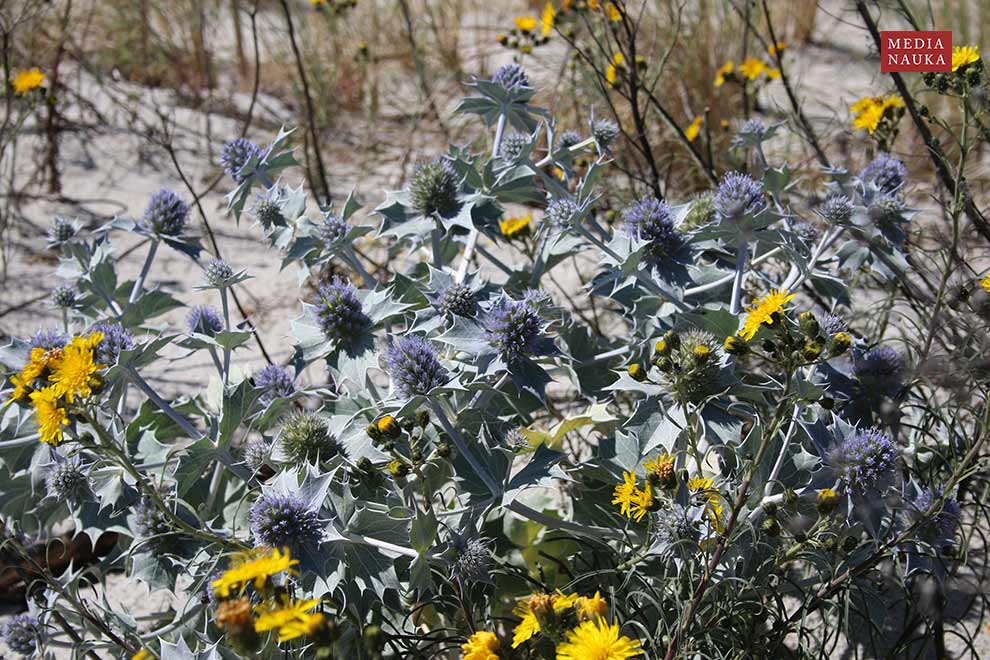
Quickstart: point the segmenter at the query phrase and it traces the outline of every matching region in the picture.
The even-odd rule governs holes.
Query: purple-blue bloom
[[[536,310],[528,302],[504,301],[497,305],[491,312],[487,320],[488,340],[506,363],[511,363],[525,357],[544,354],[546,341],[542,334],[543,321]]]
[[[468,317],[472,317],[476,315],[478,306],[474,292],[467,285],[455,283],[442,290],[436,304],[439,310],[444,313],[459,316]]]
[[[726,174],[720,181],[715,198],[715,207],[720,217],[724,219],[738,218],[744,215],[757,215],[766,205],[763,183],[755,180],[747,174],[733,171]]]
[[[836,193],[828,196],[819,210],[819,214],[830,223],[835,224],[842,224],[848,222],[852,214],[853,208],[852,202],[847,196],[840,193]]]
[[[323,242],[325,249],[329,250],[338,247],[347,235],[349,228],[347,223],[342,217],[334,215],[327,215],[320,229],[320,236]]]
[[[530,84],[527,73],[523,67],[515,63],[511,63],[502,66],[497,70],[491,81],[508,91],[512,91],[522,87],[529,87]]]
[[[659,266],[676,255],[684,246],[685,242],[683,237],[675,228],[670,205],[651,196],[646,196],[625,209],[622,213],[627,232],[632,236],[647,242],[646,253],[647,261],[654,266]]]
[[[174,237],[182,233],[186,225],[190,211],[189,207],[179,195],[167,189],[162,189],[153,194],[143,216],[143,222],[146,228],[155,233],[163,236]]]
[[[111,366],[115,364],[122,350],[130,350],[135,347],[131,333],[119,323],[114,321],[103,321],[94,325],[90,330],[104,333],[104,337],[95,349],[94,358],[97,364]]]
[[[907,176],[907,170],[905,164],[900,160],[885,153],[881,153],[861,171],[860,178],[864,181],[872,181],[882,192],[891,193],[899,189],[905,181]]]
[[[450,379],[449,371],[440,364],[435,349],[425,340],[417,336],[407,336],[391,347],[385,357],[385,362],[395,390],[404,398],[427,394],[433,389],[447,383]]]
[[[292,376],[287,369],[279,365],[269,364],[264,367],[254,374],[254,384],[256,388],[262,390],[261,401],[267,404],[279,398],[288,398],[296,391]]]
[[[358,299],[354,287],[340,278],[335,278],[331,283],[320,286],[318,296],[315,302],[317,316],[322,332],[327,339],[342,342],[352,342],[372,323],[365,314],[361,303]]]
[[[262,157],[262,151],[259,146],[244,138],[239,138],[225,143],[221,151],[220,159],[226,173],[233,178],[236,183],[241,183],[245,178],[240,172],[252,157]]]
[[[63,348],[67,343],[67,337],[55,328],[38,330],[30,339],[29,344],[31,348],[42,348],[46,350],[50,350],[56,348]]]
[[[553,199],[549,204],[544,214],[544,219],[548,221],[555,227],[561,228],[568,226],[578,210],[578,206],[571,200],[566,198]]]
[[[937,547],[943,547],[952,544],[956,530],[959,524],[961,511],[959,504],[955,499],[948,497],[943,502],[941,509],[920,525],[920,536],[928,542]],[[919,521],[932,505],[933,501],[943,495],[940,489],[933,491],[927,488],[922,488],[918,494],[911,502],[905,513],[905,523],[909,525]]]
[[[865,494],[873,489],[882,479],[893,471],[897,455],[897,449],[890,437],[878,428],[858,429],[843,439],[828,452],[827,462],[842,481],[842,490],[848,494],[856,493]]]
[[[310,508],[299,498],[289,495],[280,495],[270,493],[261,495],[251,508],[249,515],[250,526],[255,539],[259,544],[274,548],[288,547],[294,549],[309,545],[317,545],[322,539],[323,533],[318,513]]]
[[[897,393],[901,389],[904,366],[904,360],[900,353],[890,346],[879,346],[862,354],[856,353],[853,357],[853,370],[861,389],[868,394],[876,393],[891,396]]]
[[[8,621],[4,629],[4,641],[10,650],[23,656],[31,656],[35,654],[38,639],[40,632],[39,622],[35,617],[26,613],[15,616]]]
[[[224,329],[224,323],[219,313],[212,307],[203,305],[192,308],[187,316],[187,327],[190,334],[197,333],[212,336],[220,332]]]

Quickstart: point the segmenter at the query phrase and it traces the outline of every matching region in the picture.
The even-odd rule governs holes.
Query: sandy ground
[[[0,336],[27,336],[37,328],[58,325],[58,315],[44,301],[54,283],[54,254],[44,251],[42,234],[53,215],[77,215],[85,221],[117,215],[132,217],[140,215],[150,195],[163,186],[189,194],[163,150],[149,147],[145,138],[122,130],[108,130],[83,142],[69,134],[63,144],[63,193],[73,204],[43,197],[23,204],[25,219],[8,243],[8,278],[0,291]],[[790,48],[788,58],[799,94],[812,121],[823,126],[846,116],[850,101],[887,85],[880,77],[876,60],[869,59],[868,37],[845,2],[825,2],[817,21],[815,44]],[[238,291],[272,358],[283,361],[291,352],[289,321],[300,313],[295,272],[278,270],[278,260],[265,248],[260,231],[246,218],[238,227],[224,212],[225,181],[200,200],[224,257],[237,269],[246,269],[255,279]],[[368,212],[380,200],[382,189],[398,187],[409,165],[402,160],[408,145],[414,144],[416,154],[430,154],[443,147],[433,142],[431,134],[402,128],[398,115],[395,122],[384,121],[381,129],[394,132],[396,148],[385,149],[357,165],[348,153],[356,145],[329,143],[325,148],[335,194],[356,189]],[[172,117],[177,128],[175,138],[180,166],[199,194],[218,173],[216,153],[223,140],[237,136],[241,126],[235,121],[177,107]],[[161,250],[148,283],[171,292],[188,305],[208,303],[217,305],[208,292],[194,292],[202,271],[177,251]],[[164,392],[191,391],[206,385],[214,369],[205,356],[178,360],[148,375]],[[169,600],[163,592],[150,596],[145,588],[112,575],[107,597],[134,616],[156,610]],[[119,263],[120,279],[133,279],[140,268],[146,249],[134,235],[116,235],[114,246],[116,253],[135,252]],[[166,93],[141,90],[144,119],[153,122],[152,106],[175,106]],[[122,127],[129,121],[95,85],[89,97]],[[235,364],[249,371],[265,364],[253,342],[248,349],[235,355]],[[183,127],[204,131],[207,123],[214,140],[213,163],[201,157],[202,144]],[[281,104],[275,99],[262,96],[259,108],[261,118],[277,124]],[[780,85],[770,85],[762,101],[770,107],[788,107]],[[984,584],[964,579],[958,588],[969,593],[986,589]],[[449,116],[457,98],[452,96],[441,101],[441,112]],[[179,310],[163,318],[170,323],[181,325],[185,311]],[[990,654],[986,634],[982,634],[977,657]],[[260,142],[272,138],[267,130],[249,134]],[[238,107],[246,107],[249,98],[243,94],[232,99]],[[305,374],[304,383],[320,379],[323,374]],[[839,651],[835,657],[854,657],[850,651]],[[399,115],[405,110],[398,106],[390,110]],[[202,228],[201,219],[194,216],[194,225]],[[0,644],[0,658],[7,650]]]

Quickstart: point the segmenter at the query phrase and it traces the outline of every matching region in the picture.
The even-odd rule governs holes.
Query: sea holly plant
[[[538,92],[521,66],[509,64],[488,80],[474,80],[460,111],[480,118],[477,145],[424,154],[405,190],[386,192],[370,213],[350,194],[340,206],[310,200],[293,156],[292,131],[281,130],[268,147],[233,139],[221,151],[232,221],[246,215],[259,224],[275,263],[297,269],[302,313],[291,325],[292,357],[250,372],[243,367],[259,329],[234,315],[233,291],[251,287],[253,275],[196,244],[187,201],[175,190],[155,193],[140,220],[115,218],[93,227],[56,217],[48,245],[60,254],[59,325],[12,339],[0,352],[4,373],[0,427],[0,507],[4,549],[30,576],[30,610],[6,624],[7,647],[26,656],[69,644],[98,657],[298,657],[528,659],[742,656],[757,648],[782,656],[793,638],[813,656],[882,622],[887,602],[924,586],[943,599],[966,562],[987,432],[984,379],[972,372],[949,390],[921,368],[953,340],[938,333],[940,312],[952,328],[982,327],[990,278],[972,277],[950,304],[945,290],[923,304],[907,299],[924,333],[921,345],[892,324],[858,319],[858,298],[915,293],[911,242],[922,214],[907,207],[912,183],[899,159],[882,153],[860,168],[799,171],[766,156],[786,127],[747,121],[733,143],[739,170],[722,173],[714,189],[699,195],[613,190],[609,170],[620,127],[605,118],[568,130],[531,103]],[[90,593],[109,571],[171,593],[176,604],[141,622]],[[201,272],[202,305],[158,278],[155,259],[160,244],[176,248]],[[89,541],[94,555],[63,568],[38,562],[61,533]],[[143,265],[134,281],[119,275],[117,236],[132,230],[147,238]],[[210,365],[200,387],[158,387],[196,355]],[[958,224],[964,203],[956,199],[943,209]],[[946,284],[958,269],[953,256],[940,276]],[[367,254],[385,256],[391,268],[374,268]]]

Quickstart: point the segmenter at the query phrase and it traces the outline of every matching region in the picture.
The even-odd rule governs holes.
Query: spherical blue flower
[[[436,305],[442,313],[447,314],[465,317],[472,317],[476,315],[478,306],[474,293],[468,285],[454,283],[447,287],[440,292]]]
[[[234,276],[233,268],[223,259],[215,258],[210,261],[205,270],[205,280],[211,286],[219,288],[226,286]]]
[[[655,516],[656,541],[663,543],[674,544],[683,540],[696,540],[698,536],[698,530],[690,519],[688,509],[677,503],[671,503],[669,507],[661,508]]]
[[[147,229],[162,236],[174,237],[180,235],[183,231],[187,222],[190,211],[189,207],[179,195],[167,189],[162,189],[153,194],[143,216],[143,223]]]
[[[278,202],[278,186],[272,188],[269,192],[258,196],[252,206],[251,211],[258,221],[265,229],[269,229],[274,226],[286,226],[287,222],[282,212],[282,209]]]
[[[104,333],[104,337],[95,349],[94,357],[97,364],[109,366],[116,364],[121,351],[134,349],[134,343],[131,333],[119,323],[114,321],[106,321],[95,324],[90,330]]]
[[[56,348],[63,348],[68,342],[68,338],[56,329],[44,329],[36,331],[29,341],[30,348],[42,348],[46,350],[50,350]]]
[[[907,170],[905,164],[900,160],[885,153],[881,153],[863,169],[860,175],[861,181],[874,183],[880,190],[886,193],[891,193],[899,189],[905,181],[907,176]]]
[[[505,301],[496,306],[489,315],[486,323],[488,340],[507,364],[528,356],[542,354],[545,339],[542,335],[543,321],[536,310],[525,301]]]
[[[330,250],[339,247],[345,238],[349,230],[348,224],[342,217],[328,214],[320,228],[320,236],[323,242],[325,249]]]
[[[819,319],[820,328],[822,333],[827,337],[840,332],[848,332],[848,327],[845,321],[839,316],[829,313],[824,313]]]
[[[71,239],[76,234],[76,227],[72,220],[62,217],[55,217],[49,229],[49,238],[52,243],[62,243]]]
[[[453,558],[451,565],[451,575],[463,584],[470,584],[478,582],[491,583],[491,571],[493,562],[489,548],[489,540],[482,538],[467,538],[455,537],[452,542]]]
[[[45,478],[46,490],[48,495],[58,501],[76,502],[90,492],[89,478],[80,464],[72,461],[62,461],[54,464],[48,471]]]
[[[142,497],[134,508],[134,530],[140,539],[153,539],[157,542],[166,541],[161,536],[169,533],[172,529],[165,515],[157,506],[154,500],[149,497]]]
[[[559,228],[568,226],[576,213],[578,212],[578,206],[572,200],[565,198],[551,200],[544,214],[544,218],[554,226]]]
[[[391,347],[385,357],[385,362],[395,390],[404,398],[427,394],[433,389],[447,383],[450,379],[449,372],[440,363],[436,352],[429,342],[417,336],[407,336]]]
[[[744,215],[756,215],[766,206],[763,184],[746,174],[738,172],[728,172],[722,179],[719,184],[715,199],[716,210],[720,217],[724,219],[740,218]]]
[[[828,196],[819,210],[820,215],[826,220],[833,224],[843,224],[849,221],[852,214],[853,208],[852,202],[847,196],[840,193],[836,193]]]
[[[658,266],[669,260],[683,248],[685,243],[682,234],[675,229],[671,208],[667,203],[650,196],[646,196],[623,211],[627,232],[632,236],[647,242],[645,253],[646,259],[651,265]]]
[[[352,285],[336,277],[331,283],[320,286],[318,296],[315,302],[317,316],[322,332],[327,339],[339,342],[352,342],[372,323],[365,313]]]
[[[22,656],[33,656],[36,650],[40,629],[38,620],[29,614],[25,613],[14,616],[4,627],[4,641],[10,650]]]
[[[284,367],[270,363],[254,374],[254,383],[255,387],[262,390],[261,401],[266,404],[280,398],[288,398],[295,392],[295,388],[292,375]]]
[[[220,332],[224,329],[224,322],[218,311],[209,306],[203,305],[192,308],[187,316],[187,326],[189,334],[203,334],[208,336],[212,336]]]
[[[66,309],[73,307],[77,299],[77,295],[73,286],[65,284],[58,284],[52,289],[51,296],[51,300],[52,304],[58,307]]]
[[[283,425],[279,433],[279,444],[283,455],[289,464],[297,466],[331,460],[338,456],[346,454],[345,448],[335,435],[331,432],[326,417],[316,413],[304,412],[290,417]]]
[[[877,427],[855,431],[832,448],[828,454],[828,463],[842,481],[842,489],[848,494],[856,493],[865,494],[873,489],[880,481],[894,470],[897,453],[897,449],[890,437]]]
[[[271,448],[271,443],[263,437],[256,437],[245,444],[241,449],[243,462],[254,472],[258,472],[269,460]]]
[[[569,149],[583,141],[581,134],[573,130],[568,130],[561,133],[557,141],[557,150],[562,150]]]
[[[592,125],[592,133],[597,143],[603,146],[607,145],[619,135],[621,131],[619,125],[615,122],[609,119],[603,118],[594,121]]]
[[[257,542],[262,545],[274,548],[288,547],[292,549],[318,544],[322,539],[323,534],[318,513],[310,508],[301,500],[292,495],[262,494],[251,508],[249,515],[250,527]]]
[[[521,155],[523,151],[528,145],[530,140],[530,136],[515,132],[504,135],[500,144],[499,152],[499,156],[508,161],[516,161]]]
[[[508,91],[513,91],[522,87],[530,87],[528,76],[524,68],[519,65],[514,63],[510,63],[502,66],[498,69],[493,77],[492,82],[502,87]]]
[[[941,509],[920,525],[919,537],[934,546],[941,548],[952,544],[960,521],[961,509],[958,502],[950,497],[946,497],[943,503]],[[908,507],[905,511],[904,522],[907,527],[921,520],[931,507],[934,500],[942,497],[942,492],[936,488],[934,492],[927,488],[922,488],[916,497],[910,502]]]
[[[260,158],[262,154],[261,147],[244,138],[239,138],[225,143],[221,151],[220,159],[226,173],[233,178],[236,183],[241,183],[245,178],[240,172],[252,157]]]
[[[901,389],[904,366],[903,356],[896,350],[889,346],[879,346],[868,351],[864,354],[854,354],[853,361],[853,371],[862,391],[869,395],[876,394],[892,396]]]
[[[450,163],[442,157],[431,161],[419,164],[412,175],[410,187],[413,209],[423,216],[431,216],[435,214],[445,218],[453,217],[460,208],[460,203],[457,198],[459,183],[459,177]]]

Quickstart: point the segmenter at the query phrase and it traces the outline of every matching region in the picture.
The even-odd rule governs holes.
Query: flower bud
[[[813,313],[809,311],[805,311],[800,313],[798,317],[799,327],[806,337],[813,338],[819,333],[820,327],[817,319]]]
[[[847,351],[852,344],[852,339],[846,332],[837,332],[829,341],[828,346],[829,356],[833,357],[841,355]]]
[[[646,380],[646,374],[644,370],[641,365],[637,364],[633,364],[629,366],[627,370],[630,377],[637,381],[642,382]]]
[[[385,415],[376,422],[377,430],[384,436],[392,438],[398,438],[401,433],[401,428],[395,418],[390,415]]]
[[[779,536],[781,529],[779,522],[775,517],[768,517],[762,522],[761,527],[762,531],[768,536],[773,537]]]
[[[817,491],[816,498],[816,507],[820,514],[824,516],[833,513],[838,506],[839,502],[839,496],[837,492],[830,488],[824,488]]]
[[[749,346],[747,342],[744,338],[737,335],[727,336],[724,342],[723,348],[725,352],[731,355],[741,356],[747,354],[749,351]]]
[[[822,355],[822,345],[814,341],[810,341],[806,342],[802,350],[802,357],[807,361],[815,361]]]

